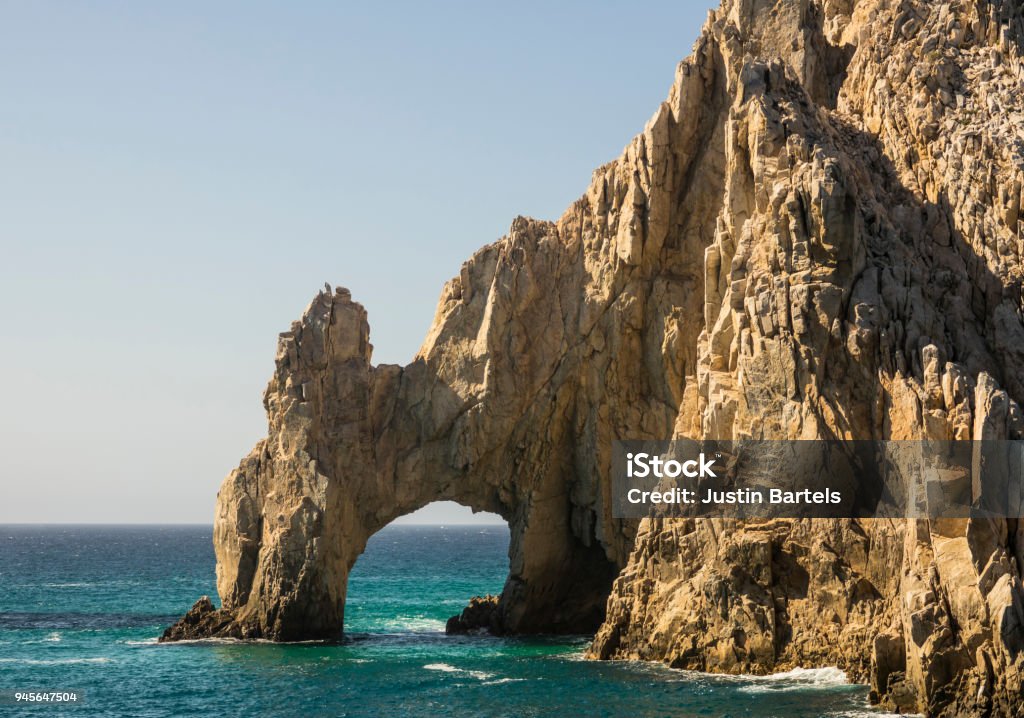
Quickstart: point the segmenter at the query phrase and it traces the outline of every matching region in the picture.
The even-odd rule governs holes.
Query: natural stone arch
[[[478,251],[444,287],[433,323],[416,358],[408,366],[371,366],[366,313],[344,290],[322,292],[279,343],[277,369],[265,395],[269,434],[226,480],[219,495],[215,531],[221,612],[206,601],[166,636],[238,635],[282,639],[333,637],[341,631],[347,573],[370,535],[398,515],[432,500],[449,498],[505,516],[513,538],[510,574],[500,601],[504,628],[511,631],[576,631],[596,628],[616,574],[626,564],[638,523],[612,517],[610,475],[613,439],[661,439],[678,434],[694,435],[700,390],[696,339],[704,329],[705,304],[703,252],[714,238],[724,183],[723,128],[727,105],[715,98],[726,88],[719,53],[701,50],[691,62],[680,65],[670,96],[620,159],[598,169],[586,194],[555,223],[516,218],[507,237]]]
[[[563,421],[548,422],[552,433],[536,455],[517,459],[514,452],[526,449],[522,419],[499,411],[494,417],[472,387],[446,382],[427,354],[407,366],[372,366],[366,311],[342,289],[320,293],[297,323],[280,337],[274,376],[265,394],[270,433],[226,480],[220,490],[215,526],[218,589],[224,608],[204,618],[195,633],[293,640],[341,636],[348,575],[372,535],[396,519],[441,499],[500,515],[510,526],[510,571],[499,607],[501,631],[591,633],[600,625],[611,584],[624,559],[627,532],[616,533],[618,556],[596,537],[593,501],[583,507],[567,488],[566,476],[578,471],[572,464],[574,440]],[[554,391],[553,406],[563,402]]]

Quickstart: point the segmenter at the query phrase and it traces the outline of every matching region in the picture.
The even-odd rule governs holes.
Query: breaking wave
[[[468,676],[483,681],[494,678],[495,674],[482,671],[478,671],[459,668],[446,663],[433,663],[424,665],[424,669],[460,675]]]
[[[836,667],[823,667],[821,668],[795,668],[789,671],[764,676],[744,675],[736,677],[749,685],[740,686],[739,690],[748,693],[757,693],[800,690],[833,688],[839,686],[851,685],[844,671]]]

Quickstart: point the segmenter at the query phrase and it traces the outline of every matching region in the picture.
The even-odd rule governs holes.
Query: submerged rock
[[[511,529],[510,573],[499,600],[480,603],[465,622],[495,624],[509,632],[587,632],[598,628],[591,657],[657,660],[700,670],[765,673],[801,666],[838,666],[888,707],[940,715],[1012,714],[1020,708],[1024,663],[1024,521],[832,521],[618,520],[611,513],[609,471],[613,439],[714,438],[956,439],[1019,438],[1024,427],[1024,322],[1021,215],[1024,157],[1020,2],[972,0],[726,0],[707,22],[691,56],[679,65],[668,98],[618,159],[597,169],[586,193],[555,223],[516,218],[507,236],[476,253],[443,289],[433,324],[418,354],[408,366],[372,365],[366,311],[343,289],[322,292],[278,343],[276,370],[264,396],[270,433],[225,481],[218,496],[215,535],[222,611],[194,610],[166,638],[229,634],[285,640],[340,636],[348,573],[374,531],[434,500],[452,500],[505,517]]]

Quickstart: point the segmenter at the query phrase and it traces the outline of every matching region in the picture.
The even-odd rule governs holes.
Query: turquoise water
[[[211,530],[207,527],[0,527],[0,690],[78,690],[86,697],[81,706],[0,706],[0,715],[147,716],[517,716],[868,716],[865,687],[846,685],[836,670],[803,671],[769,679],[713,677],[639,663],[581,661],[585,637],[536,639],[444,636],[444,619],[458,612],[471,595],[500,591],[507,568],[508,531],[505,527],[389,527],[374,537],[350,578],[346,642],[341,645],[206,642],[157,646],[154,638],[203,594],[215,594]]]

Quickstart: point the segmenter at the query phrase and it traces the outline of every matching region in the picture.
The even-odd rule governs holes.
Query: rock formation
[[[668,98],[619,159],[598,169],[587,192],[555,223],[517,218],[508,236],[476,253],[443,290],[433,325],[417,357],[408,366],[371,365],[366,312],[343,290],[322,292],[279,342],[276,371],[265,394],[270,433],[226,480],[218,496],[215,536],[221,609],[199,604],[169,638],[214,634],[287,640],[341,635],[347,575],[371,535],[397,517],[441,498],[499,514],[511,525],[510,574],[491,620],[508,632],[597,631],[592,657],[648,659],[700,670],[765,673],[795,666],[839,665],[886,706],[936,715],[1010,715],[1021,710],[1024,633],[1024,523],[1015,520],[730,522],[719,520],[622,521],[611,516],[608,474],[612,440],[671,438],[1019,438],[1024,430],[1024,339],[1020,211],[1024,178],[1024,105],[1022,101],[1024,13],[1018,0],[727,0],[709,18],[690,58],[680,63]]]
[[[504,630],[501,620],[499,596],[488,595],[483,597],[473,597],[459,615],[451,617],[447,622],[445,632],[450,635],[474,633],[484,633],[494,635],[500,635]]]

